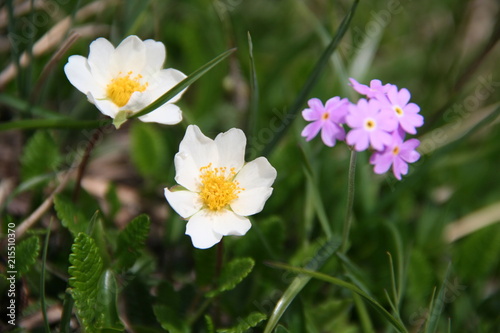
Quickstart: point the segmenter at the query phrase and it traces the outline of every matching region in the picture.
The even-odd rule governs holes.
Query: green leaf
[[[85,233],[87,230],[89,224],[88,220],[85,216],[71,201],[67,199],[63,196],[56,196],[54,200],[54,204],[56,212],[58,217],[61,221],[62,225],[68,229],[75,238],[80,232]]]
[[[237,258],[232,261],[223,268],[219,281],[218,288],[205,294],[208,297],[213,297],[225,291],[231,290],[235,288],[252,270],[254,266],[255,262],[252,258]]]
[[[243,333],[247,331],[247,330],[256,326],[261,322],[267,319],[267,317],[265,314],[258,312],[252,312],[246,317],[242,319],[239,319],[239,323],[235,326],[230,328],[223,329],[219,329],[218,328],[217,333]]]
[[[186,323],[180,319],[180,317],[178,313],[169,307],[165,305],[156,305],[152,308],[154,309],[154,313],[158,321],[164,329],[171,333],[186,333],[190,331]]]
[[[150,230],[150,221],[148,215],[140,215],[130,222],[120,233],[117,240],[117,250],[115,254],[117,259],[116,266],[119,270],[126,270],[130,268],[140,256],[143,249]]]
[[[46,131],[37,131],[28,141],[23,151],[21,159],[21,165],[22,167],[21,172],[23,181],[49,172],[53,172],[59,163],[61,158],[59,154],[57,146],[51,136]]]
[[[378,312],[388,320],[391,325],[399,332],[407,333],[407,331],[403,324],[399,320],[394,317],[383,307],[374,299],[362,290],[356,286],[350,283],[345,281],[326,274],[306,269],[294,267],[284,264],[277,263],[273,263],[270,265],[280,268],[285,269],[296,273],[303,274],[297,278],[306,276],[312,278],[314,278],[343,287],[352,291],[359,295],[369,303]]]
[[[208,315],[206,315],[204,316],[207,330],[207,333],[215,333],[215,331],[214,324],[212,318]]]
[[[140,173],[142,175],[146,177],[159,177],[164,175],[168,148],[160,132],[154,125],[140,122],[135,122],[131,129],[131,156],[134,164]]]
[[[32,236],[20,242],[16,247],[16,262],[17,276],[20,277],[27,273],[31,267],[36,261],[40,252],[40,242],[38,236]]]
[[[264,332],[269,333],[273,331],[282,316],[288,307],[298,294],[307,284],[311,278],[310,276],[301,275],[296,277],[287,288],[273,310],[271,316],[268,321]],[[317,252],[313,258],[306,266],[307,269],[320,269],[325,263],[339,248],[341,244],[341,240],[337,237],[332,237],[329,241],[324,244]]]
[[[118,316],[117,307],[117,302],[118,292],[116,280],[112,271],[108,269],[101,276],[99,284],[99,296],[98,300],[101,304],[100,309],[102,309],[102,314],[103,318],[102,327],[108,330],[114,330],[123,331],[124,327],[121,321]]]
[[[74,300],[78,316],[86,332],[97,332],[97,328],[103,323],[103,316],[98,297],[100,289],[95,287],[99,285],[103,271],[103,264],[97,247],[93,239],[83,233],[79,233],[75,239],[69,259],[70,264],[69,271],[70,276],[69,283],[71,290],[71,294]]]
[[[160,97],[142,110],[128,117],[130,119],[139,117],[149,113],[156,109],[171,99],[186,88],[197,80],[215,66],[235,51],[237,49],[230,49],[210,61],[198,69]]]
[[[117,130],[118,129],[128,120],[128,119],[132,112],[125,110],[120,110],[116,115],[113,120],[113,124]]]

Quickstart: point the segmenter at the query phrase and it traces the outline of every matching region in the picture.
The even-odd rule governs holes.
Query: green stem
[[[341,250],[341,253],[345,253],[347,249],[352,217],[353,204],[354,200],[355,184],[355,171],[357,154],[355,150],[351,150],[351,154],[349,167],[348,180],[347,205],[343,231]]]

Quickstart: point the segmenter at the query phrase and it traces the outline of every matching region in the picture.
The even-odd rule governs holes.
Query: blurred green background
[[[179,103],[186,121],[176,127],[130,121],[118,131],[110,131],[96,144],[84,179],[79,208],[89,220],[96,210],[102,210],[105,234],[110,238],[140,212],[150,215],[152,224],[145,251],[128,284],[125,274],[117,280],[124,285],[119,313],[133,332],[161,331],[151,304],[169,306],[182,319],[192,317],[203,303],[197,300],[213,277],[214,250],[194,250],[184,231],[185,223],[171,210],[163,196],[163,187],[175,185],[173,159],[187,124],[197,124],[210,138],[235,126],[250,133],[252,98],[258,92],[256,129],[247,146],[254,159],[275,136],[277,123],[290,123],[290,129],[268,157],[279,173],[272,194],[263,212],[252,218],[254,227],[242,238],[226,238],[224,258],[252,257],[256,264],[251,274],[235,289],[204,310],[214,318],[217,328],[233,326],[254,310],[269,315],[294,276],[265,264],[272,261],[303,267],[327,237],[320,221],[325,221],[334,234],[341,235],[346,206],[349,150],[344,143],[328,149],[318,138],[308,143],[299,135],[306,122],[300,117],[285,117],[320,56],[352,5],[352,1],[245,0],[127,1],[34,1],[35,11],[29,9],[30,1],[7,1],[2,4],[0,60],[4,69],[0,77],[0,124],[29,119],[55,119],[96,120],[102,116],[67,80],[62,69],[71,54],[88,55],[88,44],[101,35],[116,44],[129,34],[161,41],[168,47],[166,65],[189,74],[227,49],[237,47],[236,52],[190,87]],[[400,317],[410,333],[423,330],[434,291],[440,288],[444,293],[434,301],[445,307],[438,321],[438,332],[446,332],[450,320],[452,332],[496,332],[500,324],[500,126],[498,120],[500,89],[499,65],[500,3],[494,0],[461,1],[361,0],[346,34],[308,98],[357,97],[347,83],[350,76],[365,84],[374,78],[409,89],[427,122],[419,132],[421,158],[400,182],[391,174],[375,176],[366,153],[358,153],[353,221],[348,253],[330,257],[321,272],[355,283],[389,309],[384,290],[391,292],[391,269],[387,253],[393,257],[400,296]],[[83,151],[93,129],[36,129],[0,131],[0,160],[2,233],[9,218],[19,224],[43,202],[57,178],[54,171],[65,171]],[[347,290],[312,279],[297,297],[280,321],[279,332],[391,332],[391,326],[371,308],[360,305]],[[47,303],[60,306],[67,281],[72,238],[50,210],[31,230],[40,237],[51,221],[52,234],[47,256]],[[20,280],[27,294],[19,320],[39,311],[41,257]],[[52,58],[73,30],[81,36],[57,59]],[[259,91],[251,88],[250,33]],[[24,51],[34,57],[16,73],[10,72]],[[208,332],[201,315],[190,325],[192,332]],[[70,198],[73,181],[60,196]],[[40,321],[27,330],[42,330]],[[8,20],[10,7],[15,20]],[[253,330],[261,332],[265,322]],[[449,279],[444,280],[450,262]]]

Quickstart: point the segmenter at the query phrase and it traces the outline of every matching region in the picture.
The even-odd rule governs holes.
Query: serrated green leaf
[[[215,331],[214,324],[212,318],[208,315],[206,315],[204,316],[207,330],[207,333],[214,333]]]
[[[162,327],[170,333],[187,333],[189,330],[187,324],[181,320],[177,312],[165,305],[155,305],[153,308],[155,316]]]
[[[131,128],[131,155],[133,163],[141,174],[142,176],[153,177],[163,174],[166,160],[168,148],[161,134],[155,126],[151,124],[139,122],[134,122]]]
[[[117,250],[115,254],[117,259],[116,263],[116,267],[121,270],[126,270],[130,268],[140,256],[143,249],[150,230],[150,221],[148,215],[140,215],[130,222],[120,233],[117,240]]]
[[[21,162],[22,170],[21,168],[22,180],[25,181],[29,179],[49,172],[53,172],[59,163],[61,159],[57,146],[51,136],[46,131],[38,131],[29,139],[23,151]]]
[[[56,196],[54,200],[54,204],[56,212],[58,217],[61,221],[62,225],[68,229],[74,237],[80,233],[86,233],[88,226],[88,221],[84,214],[69,200],[62,196]]]
[[[38,256],[40,252],[40,242],[38,236],[32,236],[20,242],[16,247],[16,262],[17,276],[20,277],[26,273],[36,261]]]
[[[251,272],[253,268],[255,263],[252,258],[237,258],[232,261],[223,268],[219,281],[218,288],[206,294],[207,297],[213,297],[221,293],[221,292],[230,290],[234,288]]]
[[[99,308],[98,296],[99,296],[97,285],[99,284],[103,270],[103,264],[97,246],[92,238],[83,233],[79,233],[75,239],[69,259],[70,264],[69,271],[70,276],[69,283],[71,290],[71,294],[74,300],[78,315],[86,332],[97,332],[97,328],[102,326],[103,320],[102,309]]]
[[[247,331],[247,330],[256,326],[261,322],[267,319],[267,317],[265,314],[258,312],[252,312],[246,317],[241,319],[240,317],[239,322],[236,326],[229,328],[223,329],[219,329],[218,328],[217,333],[243,333]]]

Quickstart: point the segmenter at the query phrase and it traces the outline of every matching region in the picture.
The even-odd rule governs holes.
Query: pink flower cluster
[[[301,134],[308,141],[312,140],[321,130],[321,139],[327,146],[333,147],[337,140],[342,141],[344,140],[357,151],[363,151],[370,148],[373,152],[369,162],[374,166],[374,173],[381,174],[387,172],[391,167],[395,176],[399,181],[408,171],[408,163],[412,163],[418,160],[421,155],[415,150],[420,144],[419,140],[413,138],[405,141],[406,134],[417,134],[416,128],[421,127],[424,122],[423,116],[419,114],[420,109],[418,105],[409,102],[411,96],[409,91],[405,88],[400,89],[396,86],[391,84],[384,84],[379,80],[371,80],[370,86],[364,85],[351,78],[350,82],[354,90],[367,98],[361,98],[355,105],[346,98],[334,97],[328,100],[325,105],[318,99],[314,98],[308,101],[309,108],[303,109],[302,115],[306,121],[312,121],[304,129]],[[346,135],[346,126],[351,128]]]

